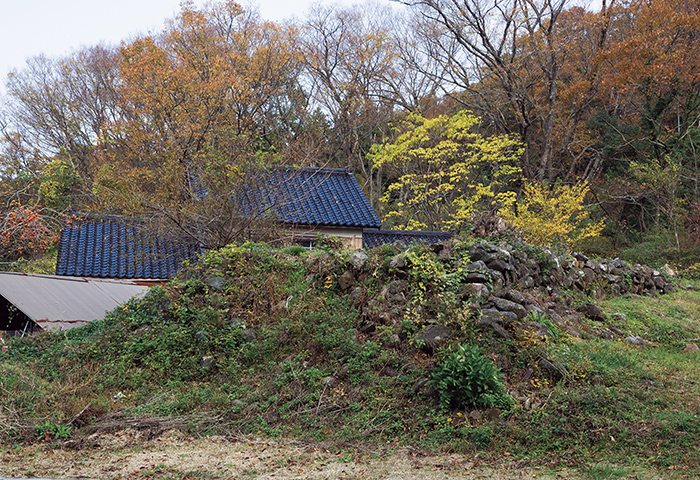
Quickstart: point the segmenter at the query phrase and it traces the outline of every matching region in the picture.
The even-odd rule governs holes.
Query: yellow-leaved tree
[[[436,118],[429,119],[413,112],[397,127],[401,133],[393,142],[374,146],[369,157],[375,168],[383,167],[394,175],[395,180],[388,187],[382,199],[385,223],[400,229],[458,230],[470,221],[475,212],[515,196],[511,184],[520,179],[521,172],[518,163],[523,151],[522,145],[511,136],[503,135],[484,136],[478,131],[481,120],[468,111],[461,111],[453,115],[442,115]]]
[[[551,189],[545,184],[534,182],[527,182],[524,186],[521,199],[517,203],[514,197],[507,198],[499,211],[499,215],[519,231],[524,240],[534,245],[543,246],[558,246],[570,249],[586,238],[598,236],[603,228],[604,224],[602,220],[596,223],[590,220],[590,211],[586,209],[584,202],[589,190],[588,184],[584,182],[571,186],[565,185],[556,185]]]

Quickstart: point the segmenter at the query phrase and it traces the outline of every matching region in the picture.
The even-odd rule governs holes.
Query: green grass
[[[603,463],[597,463],[583,468],[582,471],[586,478],[593,480],[599,480],[621,478],[629,478],[631,472],[628,468],[623,468]]]
[[[398,252],[386,247],[372,252],[366,269],[355,273],[353,287],[342,292],[337,279],[348,269],[347,252],[280,252],[258,244],[214,252],[165,288],[152,289],[145,298],[116,309],[103,320],[67,332],[11,341],[10,350],[0,356],[0,437],[7,442],[32,442],[45,435],[77,437],[110,411],[123,417],[190,418],[182,428],[198,434],[232,432],[270,437],[285,436],[313,442],[396,444],[422,450],[476,454],[496,460],[503,451],[544,468],[571,467],[591,478],[623,478],[639,470],[678,472],[700,469],[698,406],[699,388],[698,353],[684,353],[685,344],[700,342],[700,292],[680,291],[656,298],[630,296],[605,300],[601,305],[608,314],[625,313],[628,322],[615,325],[626,334],[617,340],[575,339],[547,324],[557,335],[545,342],[526,335],[499,341],[467,325],[471,317],[457,313],[462,306],[453,299],[460,280],[453,272],[430,277],[432,257],[419,250],[412,278],[420,279],[407,287],[405,311],[382,295],[398,273],[388,268],[388,260]],[[475,345],[503,371],[506,391],[514,400],[513,407],[489,421],[486,408],[473,405],[445,408],[427,380],[456,344]],[[412,313],[418,308],[448,322],[458,334],[431,356],[412,340],[424,325]],[[567,374],[555,382],[536,366],[542,357],[558,363]],[[648,343],[645,348],[631,345],[623,339],[628,335],[642,336]],[[69,431],[62,427],[89,405],[89,409]],[[221,288],[206,286],[210,276],[222,277]],[[376,324],[373,331],[365,328],[370,320]]]

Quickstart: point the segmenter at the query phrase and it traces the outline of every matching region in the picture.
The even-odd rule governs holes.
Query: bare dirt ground
[[[6,446],[0,447],[0,477],[18,478],[87,479],[179,479],[183,480],[216,479],[411,479],[439,480],[460,478],[467,479],[582,479],[576,472],[564,469],[546,472],[530,467],[524,468],[516,461],[508,461],[496,466],[482,462],[478,456],[444,455],[430,456],[407,450],[400,450],[381,453],[348,448],[334,453],[322,447],[265,440],[233,439],[218,437],[189,438],[176,431],[171,431],[147,441],[138,430],[123,430],[112,434],[102,433],[94,435],[78,445],[70,441],[60,444],[53,442],[29,445]]]

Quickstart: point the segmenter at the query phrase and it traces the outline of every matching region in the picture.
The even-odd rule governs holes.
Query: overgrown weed
[[[30,442],[36,429],[51,431],[49,424],[71,426],[70,435],[80,436],[82,426],[99,425],[101,415],[178,417],[216,411],[216,424],[191,424],[191,432],[238,433],[267,436],[291,436],[313,442],[397,443],[417,449],[471,454],[503,451],[544,464],[554,458],[562,464],[587,467],[590,475],[616,475],[615,467],[631,460],[644,468],[700,467],[698,409],[697,354],[683,352],[684,345],[700,339],[700,292],[682,291],[656,298],[625,297],[606,300],[602,305],[608,313],[624,313],[628,321],[614,325],[628,335],[638,335],[648,340],[647,347],[632,346],[621,337],[616,339],[574,339],[543,315],[527,318],[546,327],[548,338],[517,336],[512,340],[498,340],[477,329],[462,288],[459,258],[437,268],[437,256],[425,247],[412,247],[411,254],[391,246],[373,250],[363,268],[349,266],[348,253],[331,249],[277,251],[264,245],[248,244],[210,253],[201,265],[191,265],[183,277],[111,312],[105,319],[62,333],[14,340],[2,357],[0,434],[5,441],[20,438]],[[483,365],[496,365],[504,374],[498,394],[514,399],[511,406],[489,401],[455,402],[439,398],[433,372],[442,368],[452,348],[464,344],[479,345]],[[432,350],[415,339],[425,326],[438,319],[454,328],[453,340]],[[563,379],[550,378],[538,365],[543,358],[555,363],[567,372]],[[392,259],[405,254],[407,268],[389,267]],[[606,459],[592,465],[584,459]]]

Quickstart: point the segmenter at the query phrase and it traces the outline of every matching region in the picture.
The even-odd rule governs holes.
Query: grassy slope
[[[348,253],[275,251],[259,245],[226,249],[209,256],[205,266],[191,267],[185,277],[111,313],[106,319],[69,332],[13,342],[9,351],[0,356],[0,435],[11,442],[84,435],[101,428],[111,428],[125,419],[176,418],[200,434],[231,431],[268,436],[290,436],[313,441],[409,445],[422,450],[481,454],[494,460],[506,452],[531,465],[578,467],[600,478],[599,465],[616,464],[684,472],[700,468],[700,445],[698,353],[683,353],[686,344],[700,340],[700,292],[682,291],[661,298],[619,297],[601,302],[607,313],[625,312],[628,322],[615,325],[626,333],[644,337],[651,345],[641,349],[621,340],[603,340],[587,334],[580,340],[554,330],[556,340],[540,341],[526,334],[499,341],[475,329],[470,310],[454,294],[460,287],[438,268],[427,251],[416,249],[409,263],[407,305],[384,300],[387,284],[402,275],[387,264],[396,251],[388,247],[371,252],[369,262],[356,276],[354,288],[341,292],[338,280],[348,268]],[[502,369],[506,386],[516,405],[493,420],[479,419],[472,407],[453,409],[440,405],[430,383],[422,385],[450,351],[449,343],[431,356],[416,339],[426,317],[433,317],[461,332],[450,342],[476,345]],[[568,377],[556,383],[537,367],[541,357],[564,364]],[[366,329],[367,317],[377,320],[374,332]],[[607,472],[607,477],[625,473],[623,468]],[[595,331],[593,324],[581,326],[583,331]]]

